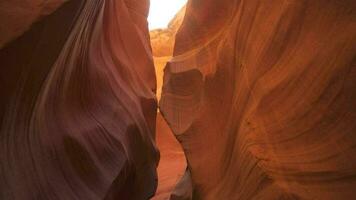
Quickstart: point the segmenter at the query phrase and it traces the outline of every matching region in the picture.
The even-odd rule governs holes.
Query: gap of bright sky
[[[150,0],[150,7],[148,19],[149,25],[149,29],[151,30],[161,28],[165,28],[167,27],[169,23],[180,9],[187,3],[187,0]]]

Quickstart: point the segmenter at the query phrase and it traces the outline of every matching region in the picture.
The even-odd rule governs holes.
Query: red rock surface
[[[179,23],[172,23],[169,29],[156,32],[158,38],[153,38],[152,45],[155,59],[159,58],[158,76],[163,68],[162,64],[174,54],[165,71],[160,109],[167,122],[157,113],[155,73],[147,25],[148,0],[73,0],[63,4],[64,0],[13,0],[0,2],[0,144],[0,200],[35,200],[99,200],[144,200],[152,197],[156,200],[201,200],[289,200],[296,199],[349,200],[356,198],[356,17],[354,0],[190,0],[180,29],[174,39]],[[160,164],[155,140],[156,136],[158,145],[162,151]],[[183,19],[183,14],[179,13],[177,19]],[[175,140],[172,131],[180,143]]]
[[[187,181],[175,193],[184,195],[190,193],[193,199],[215,200],[288,199],[356,199],[356,193],[356,66],[355,58],[356,54],[356,1],[346,0],[276,0],[270,1],[248,0],[191,0],[188,4],[185,18],[176,38],[174,57],[166,67],[165,72],[160,108],[165,118],[182,145],[187,159],[191,182]],[[179,197],[175,199],[190,199],[189,194],[187,198]]]
[[[0,144],[0,200],[22,200],[26,199],[47,200],[55,199],[68,200],[74,199],[87,200],[109,199],[136,200],[148,199],[153,196],[157,185],[156,169],[159,157],[155,142],[155,128],[157,109],[155,97],[156,83],[146,18],[149,4],[147,0],[95,0],[81,1],[77,0],[66,3],[56,11],[33,25],[25,34],[8,44],[0,50],[0,61],[2,69],[0,76],[0,117],[1,121]]]
[[[42,17],[52,13],[55,10],[67,0],[8,0],[0,1],[0,48],[4,46],[4,45],[22,34],[29,29],[32,24],[36,21]]]
[[[160,161],[157,169],[158,175],[158,186],[155,197],[151,200],[168,200],[179,181],[182,177],[186,168],[186,162],[185,158],[184,153],[181,146],[177,140],[174,136],[167,124],[159,113],[157,116],[156,139],[157,145],[160,151]]]
[[[156,136],[157,145],[160,150],[161,155],[159,165],[157,170],[158,174],[158,186],[156,194],[152,200],[168,200],[172,194],[172,192],[183,175],[186,168],[186,160],[182,149],[179,143],[165,121],[159,112],[157,117]],[[172,57],[175,37],[179,27],[183,20],[185,12],[185,6],[176,15],[171,21],[166,29],[159,29],[150,31],[151,44],[152,48],[157,80],[157,98],[159,101],[163,82],[163,70],[167,62]]]

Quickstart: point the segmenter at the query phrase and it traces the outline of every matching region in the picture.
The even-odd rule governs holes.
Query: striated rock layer
[[[173,58],[166,67],[160,108],[165,118],[183,147],[187,160],[189,170],[176,191],[174,199],[234,200],[269,199],[356,199],[356,193],[356,58],[356,3],[351,0],[275,0],[271,1],[253,0],[191,0],[188,4],[185,18],[181,27],[177,34]]]
[[[154,93],[156,85],[155,74],[149,41],[148,27],[146,20],[149,2],[145,0],[93,0],[83,1],[77,0],[66,3],[53,13],[32,26],[30,30],[0,50],[0,62],[2,67],[0,77],[0,118],[1,122],[0,143],[0,199],[7,200],[36,199],[40,200],[61,199],[69,200],[73,199],[88,200],[106,199],[139,200],[147,199],[154,195],[157,183],[156,169],[159,156],[154,142],[157,107]]]

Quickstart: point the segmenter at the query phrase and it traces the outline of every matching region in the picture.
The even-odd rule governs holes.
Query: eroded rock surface
[[[1,121],[0,144],[0,200],[15,200],[34,199],[39,200],[66,199],[91,200],[106,199],[139,200],[148,199],[154,195],[157,183],[156,169],[159,158],[154,139],[157,108],[155,97],[156,82],[146,18],[149,4],[147,0],[92,0],[84,1],[79,0],[66,3],[50,15],[33,24],[27,32],[2,48],[0,52],[0,61],[2,69],[0,76],[0,117]],[[8,34],[1,33],[1,43],[9,40]],[[24,1],[34,6],[41,1]]]
[[[163,80],[163,71],[166,64],[172,57],[176,34],[184,18],[185,12],[186,7],[184,6],[175,16],[171,21],[166,29],[157,29],[150,31],[151,44],[155,67],[156,71],[157,83],[157,96],[158,100],[160,100],[162,88]]]
[[[0,48],[4,46],[8,42],[9,42],[22,34],[29,29],[32,24],[37,20],[42,17],[52,13],[55,10],[67,0],[13,0],[9,1],[3,0],[5,1],[0,1]]]
[[[186,162],[185,158],[184,153],[181,146],[174,136],[174,135],[163,118],[159,112],[157,116],[156,135],[156,142],[158,147],[160,151],[160,161],[157,169],[158,177],[158,185],[157,190],[155,196],[150,200],[168,200],[176,186],[182,177],[185,171],[186,167]]]
[[[224,199],[229,200],[274,199],[354,199],[356,195],[356,109],[356,23],[355,2],[351,0],[318,0],[314,1],[300,0],[278,0],[270,1],[248,0],[191,0],[188,4],[185,18],[181,27],[177,34],[173,58],[166,67],[160,108],[165,118],[182,145],[187,158],[191,182],[187,178],[186,189],[179,188],[175,194],[175,199],[186,199],[190,183],[192,196],[187,198],[210,200]]]

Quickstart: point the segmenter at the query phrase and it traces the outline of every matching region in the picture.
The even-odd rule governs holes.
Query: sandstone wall
[[[0,138],[0,200],[17,200],[30,199],[43,200],[58,199],[65,200],[78,199],[82,200],[115,199],[142,200],[153,196],[157,185],[156,169],[159,157],[158,151],[155,145],[155,125],[157,109],[155,96],[156,82],[147,24],[148,1],[144,0],[131,1],[117,0],[95,0],[81,1],[67,2],[54,12],[31,26],[27,32],[2,48],[0,52],[1,73],[0,78],[0,117],[1,121]],[[1,41],[8,41],[8,35],[1,32]],[[17,23],[11,20],[8,24]]]
[[[208,200],[227,199],[264,199],[354,199],[356,195],[356,100],[356,23],[355,2],[350,0],[275,0],[271,1],[249,0],[191,0],[188,4],[185,18],[176,38],[174,56],[165,69],[163,88],[160,109],[174,133],[183,146],[187,159],[189,171],[185,191],[180,184],[177,199],[191,198]],[[194,191],[189,192],[191,183]]]

